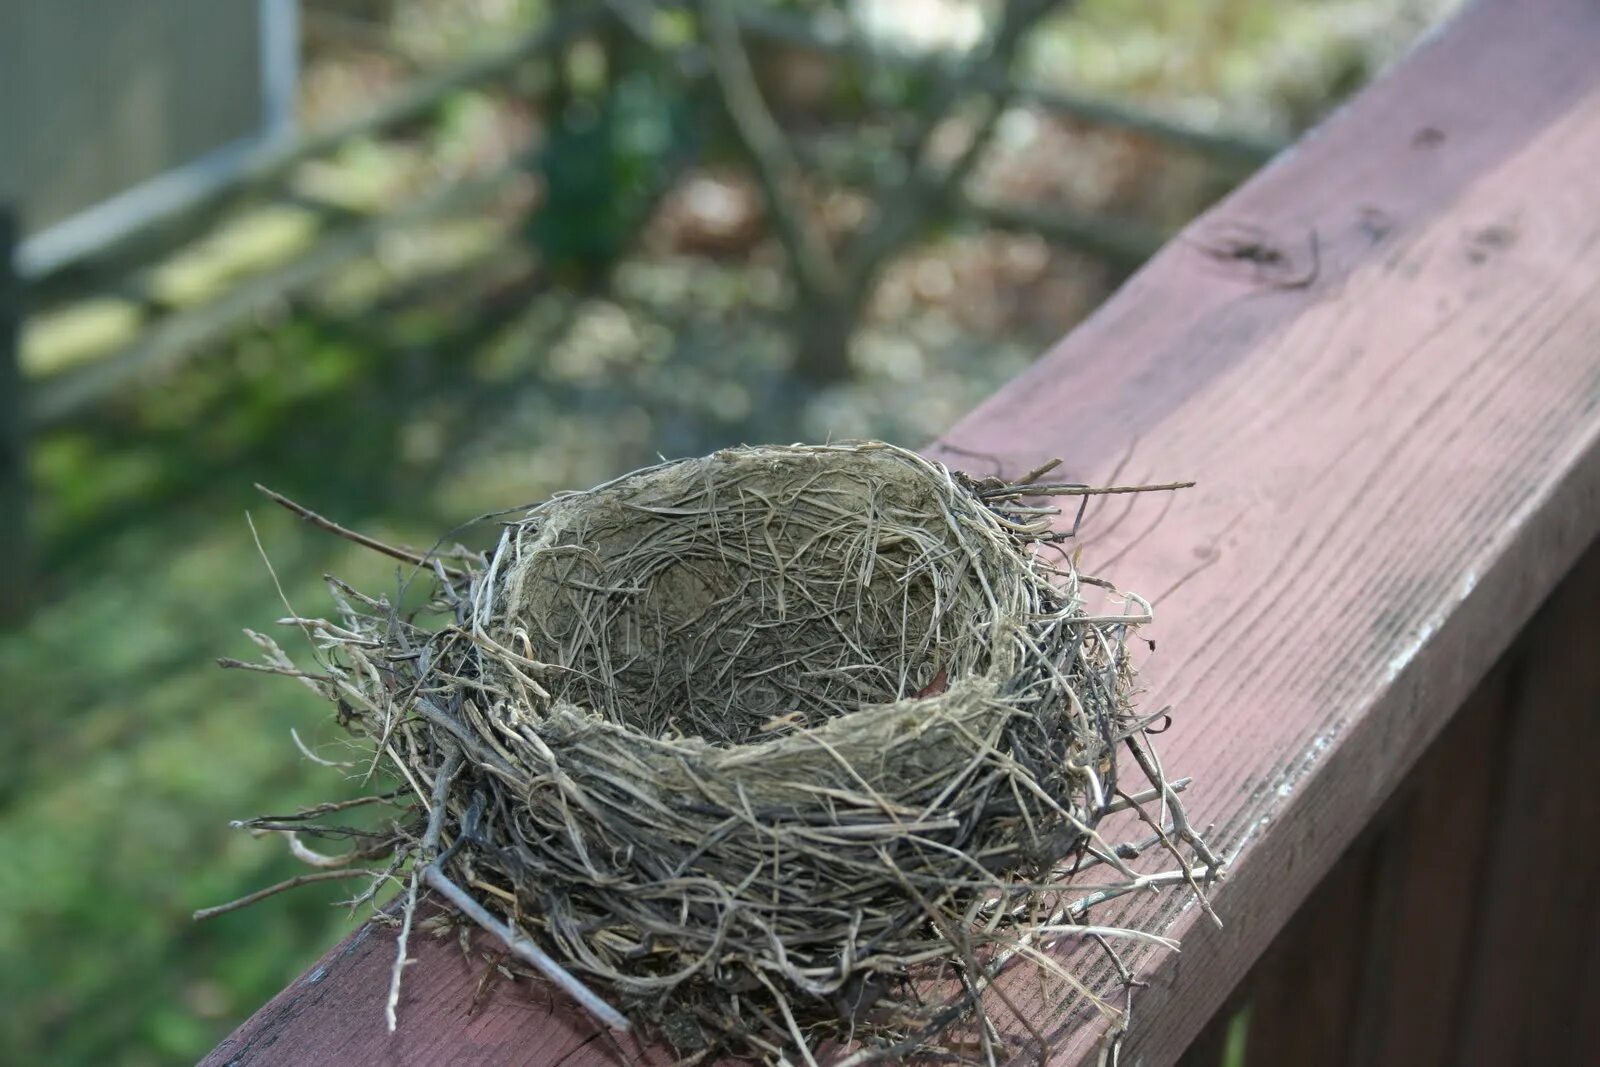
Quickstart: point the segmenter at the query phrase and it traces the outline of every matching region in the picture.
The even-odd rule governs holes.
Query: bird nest
[[[1029,960],[1115,1015],[1118,1009],[1050,958],[1047,948],[1084,927],[1090,904],[1138,888],[1203,881],[1218,865],[1189,827],[1133,709],[1127,636],[1150,616],[1146,603],[1075,570],[1044,497],[1083,487],[972,479],[895,446],[745,447],[642,470],[586,492],[560,495],[506,523],[495,550],[415,557],[434,588],[426,609],[407,612],[334,581],[340,621],[292,619],[314,637],[321,670],[302,673],[264,636],[268,670],[297,675],[339,707],[340,719],[393,774],[401,817],[358,841],[352,856],[389,855],[375,882],[403,884],[401,958],[418,895],[435,892],[614,1027],[635,1027],[689,1057],[724,1052],[778,1062],[830,1046],[854,1061],[979,1045],[992,1059],[1003,1042],[984,993],[1004,968]],[[1177,859],[1179,871],[1139,876],[1125,861],[1139,846],[1107,844],[1095,830],[1104,814],[1133,806]],[[1114,875],[1085,897],[1062,872],[1098,866]],[[246,826],[315,833],[317,812]],[[1144,780],[1130,789],[1115,758],[1126,747]]]

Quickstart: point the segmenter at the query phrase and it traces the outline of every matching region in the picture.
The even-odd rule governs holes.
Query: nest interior
[[[598,491],[561,498],[522,525],[511,540],[495,630],[507,645],[523,639],[558,671],[551,693],[653,737],[675,735],[734,745],[925,692],[938,678],[984,675],[996,661],[989,647],[1016,603],[991,595],[1029,584],[1024,562],[1003,546],[977,541],[968,530],[982,516],[958,495],[927,492],[927,472],[890,451],[724,456],[672,465]]]
[[[690,1056],[724,1051],[777,1062],[826,1043],[853,1043],[867,1057],[933,1049],[952,1023],[984,1017],[984,985],[1049,927],[1083,920],[1050,870],[1063,860],[1124,866],[1094,828],[1117,795],[1115,747],[1141,741],[1124,641],[1148,610],[1134,597],[1123,615],[1086,615],[1080,576],[1062,554],[1045,559],[1053,510],[994,480],[978,483],[901,448],[869,444],[736,449],[640,471],[593,490],[556,497],[506,525],[496,550],[456,570],[435,564],[431,607],[413,616],[335,583],[343,618],[317,629],[322,678],[311,680],[404,782],[400,829],[387,840],[394,878],[432,869],[541,950],[643,1030]],[[997,1031],[985,1021],[975,1029],[986,1048]]]

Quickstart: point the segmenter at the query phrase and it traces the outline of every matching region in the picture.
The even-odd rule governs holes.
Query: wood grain
[[[1529,643],[1526,631],[1431,745],[1374,823],[1351,845],[1245,977],[1234,998],[1249,1007],[1247,1062],[1337,1067],[1448,1067],[1462,1027],[1461,1009],[1468,976],[1467,965],[1482,907],[1484,874],[1504,851],[1490,848],[1495,813],[1506,792],[1505,753],[1516,708],[1511,685]],[[1549,622],[1542,613],[1529,626],[1536,631]],[[1501,1019],[1517,1007],[1509,1002],[1501,1006]],[[1227,1017],[1227,1006],[1207,1027]],[[1600,549],[1589,554],[1600,563]]]
[[[1183,954],[1149,956],[1123,1063],[1171,1064],[1386,798],[1600,528],[1600,199],[1593,194],[1600,139],[1600,6],[1580,0],[1485,0],[1182,235],[1059,348],[949,431],[944,456],[965,467],[987,453],[1015,471],[1060,454],[1076,476],[1102,480],[1126,456],[1125,481],[1196,477],[1200,488],[1164,501],[1138,500],[1102,510],[1086,529],[1085,565],[1157,599],[1157,652],[1146,665],[1147,706],[1177,708],[1161,747],[1169,772],[1196,777],[1187,804],[1235,866],[1213,897],[1227,927],[1216,931],[1178,897],[1124,899],[1104,917],[1184,937]],[[378,1032],[390,939],[371,935],[324,962],[318,983],[303,979],[243,1026],[208,1063],[418,1063],[445,1053],[455,1063],[616,1063],[616,1057],[562,1010],[520,1008],[503,989],[473,1018],[464,1014],[477,978],[451,946],[423,945],[409,974],[401,1029],[420,1052]],[[1056,1032],[1055,1063],[1092,1063],[1103,1025],[1079,1012],[1048,1012],[1034,996],[1029,1011]]]
[[[1169,507],[1139,500],[1128,518],[1085,550],[1086,566],[1108,558],[1118,581],[1156,596],[1159,650],[1146,669],[1149,705],[1176,705],[1175,726],[1162,740],[1170,771],[1197,776],[1189,807],[1237,862],[1214,901],[1228,927],[1216,932],[1176,900],[1133,902],[1111,916],[1185,938],[1183,955],[1153,959],[1125,1059],[1170,1064],[1343,850],[1600,527],[1600,202],[1589,192],[1600,151],[1600,9],[1588,3],[1481,4],[1287,158],[1213,211],[1044,362],[956,427],[947,438],[965,450],[1001,454],[1024,468],[1043,455],[1066,454],[1080,476],[1102,478],[1130,447],[1127,481],[1195,476],[1201,486]],[[1272,288],[1250,271],[1221,273],[1211,234],[1252,226],[1290,250],[1311,230],[1319,234],[1321,272],[1303,288]],[[1100,1028],[1075,1015],[1062,1021],[1061,1063],[1089,1057]]]
[[[386,1030],[384,1008],[396,944],[392,931],[369,923],[332,951],[219,1045],[203,1062],[212,1065],[273,1064],[376,1064],[427,1067],[442,1064],[519,1066],[588,1062],[668,1064],[672,1057],[643,1051],[626,1038],[621,1046],[546,988],[502,979],[476,945],[469,956],[453,936],[415,938],[393,1035]]]
[[[1594,1047],[1582,1028],[1592,1011],[1592,971],[1599,931],[1600,857],[1584,846],[1600,811],[1587,770],[1600,764],[1600,665],[1591,653],[1600,637],[1600,547],[1594,545],[1416,765],[1401,789],[1275,939],[1235,995],[1250,1007],[1246,1062],[1336,1067],[1449,1067],[1465,1063],[1593,1063]]]

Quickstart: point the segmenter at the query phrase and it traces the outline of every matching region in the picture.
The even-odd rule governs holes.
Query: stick
[[[255,488],[276,503],[313,525],[360,545],[396,559],[423,568],[436,560],[411,550],[390,545],[342,526],[272,490],[259,483],[255,483]],[[465,572],[441,563],[441,567],[451,579],[458,580],[465,576]]]
[[[802,288],[824,297],[838,294],[844,283],[827,241],[802,206],[802,175],[788,138],[765,105],[733,11],[726,0],[700,0],[699,9],[710,53],[711,67],[736,132],[751,160],[780,237]]]
[[[627,1031],[632,1029],[627,1019],[597,996],[524,935],[496,918],[453,882],[433,863],[423,871],[424,880],[458,909],[487,931],[495,935],[513,953],[536,968],[550,980],[568,994],[597,1019],[614,1030]]]
[[[1187,776],[1165,784],[1165,789],[1157,788],[1121,797],[1106,804],[1101,810],[1102,815],[1114,813],[1153,800],[1160,799],[1167,789],[1176,794],[1192,784],[1193,778]]]
[[[198,910],[191,917],[196,921],[203,921],[250,905],[274,895],[303,885],[327,880],[363,876],[382,876],[388,872],[382,870],[362,868],[325,870],[299,875],[221,905]]]
[[[979,491],[979,495],[987,499],[1015,496],[1040,495],[1067,496],[1092,496],[1174,491],[1194,487],[1197,483],[1191,480],[1185,481],[1146,485],[1093,487],[1072,483],[1021,484]]]

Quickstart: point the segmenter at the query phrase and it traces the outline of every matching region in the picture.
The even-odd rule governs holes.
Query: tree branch
[[[1270,160],[1287,146],[1281,139],[1236,130],[1216,131],[1139,109],[1113,97],[1090,95],[1049,85],[1025,82],[1016,86],[1016,96],[1045,110],[1071,116],[1087,123],[1135,133],[1160,143],[1206,156],[1235,167],[1254,168]],[[888,43],[868,39],[853,32],[820,32],[810,19],[790,12],[760,6],[740,12],[739,22],[748,39],[783,44],[835,56],[859,66],[904,70],[927,67],[927,58]],[[998,92],[1012,79],[1009,71],[988,69],[978,79],[981,88]],[[947,60],[937,61],[942,66],[960,66]]]
[[[843,276],[822,231],[806,213],[801,170],[786,136],[764,103],[736,18],[726,0],[700,0],[698,8],[715,78],[738,137],[751,158],[779,236],[792,263],[798,284],[805,294],[831,298],[842,290]]]
[[[923,113],[912,144],[909,169],[899,188],[881,187],[878,193],[879,214],[877,222],[854,242],[844,267],[846,289],[859,292],[870,287],[882,265],[912,234],[921,220],[945,207],[961,187],[991,141],[999,119],[1017,93],[1008,71],[1022,38],[1045,15],[1062,4],[1065,0],[1009,0],[998,27],[980,54],[945,72],[933,101]],[[957,159],[941,167],[932,158],[932,145],[937,130],[961,102],[976,92],[987,93],[987,108]],[[998,90],[984,88],[1001,84]]]

